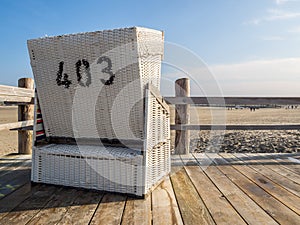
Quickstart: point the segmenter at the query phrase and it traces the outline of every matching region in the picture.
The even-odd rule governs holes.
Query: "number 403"
[[[88,61],[84,59],[80,60],[78,60],[75,64],[77,79],[78,84],[84,87],[89,87],[92,81],[91,78],[90,65]],[[112,85],[114,81],[115,75],[112,71],[112,63],[110,58],[106,56],[102,56],[97,60],[97,64],[101,64],[102,62],[106,62],[107,66],[103,69],[102,70],[103,73],[106,73],[110,75],[109,79],[107,80],[101,79],[102,83],[105,85]],[[69,88],[73,81],[69,80],[69,75],[63,72],[64,70],[64,62],[62,61],[60,62],[59,63],[59,69],[57,73],[57,75],[56,82],[58,86],[64,86],[65,88]],[[86,79],[85,84],[82,80],[82,73],[81,75],[82,66],[85,71],[86,77]]]

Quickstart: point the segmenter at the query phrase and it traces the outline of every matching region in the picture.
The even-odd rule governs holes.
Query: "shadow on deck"
[[[129,224],[263,224],[297,224],[300,219],[300,154],[216,154],[193,154],[186,156],[172,156],[172,172],[153,192],[144,199],[136,199],[131,196],[90,190],[41,184],[31,184],[30,179],[31,160],[30,156],[20,155],[5,156],[0,158],[0,224]]]

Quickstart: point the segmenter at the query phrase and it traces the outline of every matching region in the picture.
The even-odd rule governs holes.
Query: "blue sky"
[[[1,20],[0,53],[1,67],[0,84],[16,85],[18,77],[31,77],[32,75],[27,51],[26,40],[39,37],[98,30],[124,27],[141,26],[164,30],[166,41],[175,43],[190,49],[202,58],[214,75],[225,95],[267,95],[300,96],[300,72],[300,0],[231,0],[165,1],[161,0],[147,1],[97,1],[87,0],[83,1],[31,0],[1,0],[0,7]],[[173,81],[179,73],[170,74],[166,69],[162,77]],[[197,72],[197,68],[190,68],[194,71],[194,77],[202,76]],[[202,94],[195,88],[191,90],[193,94]]]

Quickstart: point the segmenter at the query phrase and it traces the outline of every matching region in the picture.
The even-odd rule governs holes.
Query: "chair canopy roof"
[[[129,28],[82,33],[35,39],[28,41],[28,48],[33,72],[36,84],[39,101],[43,117],[46,135],[50,137],[93,138],[124,139],[135,140],[144,138],[144,101],[143,101],[145,85],[149,83],[159,88],[160,84],[161,62],[163,54],[163,32],[145,28],[134,27]]]

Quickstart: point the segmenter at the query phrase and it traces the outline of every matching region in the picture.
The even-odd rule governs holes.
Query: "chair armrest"
[[[145,129],[146,138],[145,136],[146,143],[145,147],[148,149],[151,148],[155,148],[169,142],[170,138],[170,112],[169,107],[162,97],[157,89],[153,86],[148,84],[145,95],[146,99],[145,104]]]

